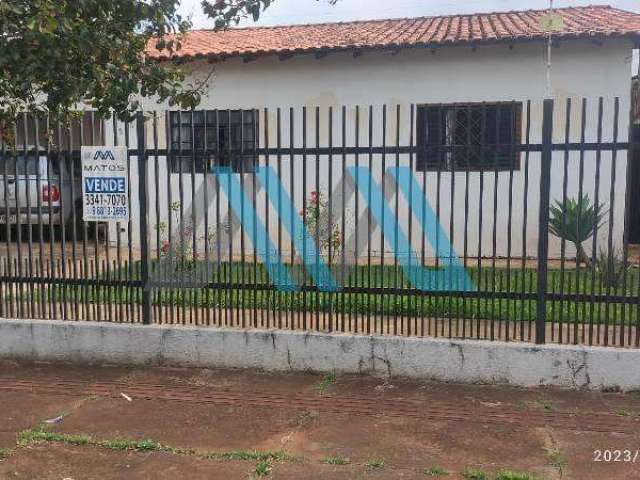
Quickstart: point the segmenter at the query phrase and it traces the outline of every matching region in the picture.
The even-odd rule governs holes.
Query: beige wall
[[[368,106],[374,105],[374,145],[382,145],[382,105],[387,104],[387,145],[396,143],[396,105],[400,106],[400,145],[408,145],[411,131],[409,113],[411,103],[440,103],[519,100],[524,103],[531,99],[531,143],[539,143],[541,135],[542,101],[545,94],[546,76],[545,50],[543,44],[517,44],[511,50],[508,46],[442,48],[433,53],[429,50],[406,50],[394,55],[387,52],[367,53],[354,59],[350,53],[331,54],[321,60],[308,55],[281,61],[276,57],[266,57],[247,63],[237,59],[213,65],[202,62],[188,65],[190,82],[202,78],[216,68],[200,109],[268,108],[269,145],[276,144],[276,108],[282,108],[282,145],[289,146],[289,107],[293,107],[295,116],[294,145],[302,145],[301,106],[308,107],[308,145],[316,145],[314,108],[320,106],[319,144],[324,147],[328,142],[328,108],[333,106],[334,122],[333,145],[341,145],[340,108],[346,106],[347,144],[353,145],[355,128],[355,106],[360,105],[360,145],[367,144]],[[603,140],[611,141],[613,133],[613,98],[620,97],[619,140],[626,141],[630,106],[631,44],[624,41],[607,41],[603,46],[582,42],[563,42],[553,50],[552,86],[556,104],[554,141],[562,142],[565,134],[566,99],[572,99],[570,141],[580,141],[581,97],[587,97],[586,142],[597,141],[597,97],[604,97]],[[539,154],[532,153],[527,160],[522,154],[522,168],[510,177],[509,172],[500,172],[496,178],[493,172],[471,173],[468,178],[470,209],[467,225],[469,255],[476,255],[480,233],[482,237],[482,255],[492,256],[494,207],[497,211],[496,225],[497,255],[522,255],[523,239],[527,255],[535,255],[538,237]],[[617,245],[622,241],[624,209],[626,158],[624,152],[617,154],[614,169],[611,153],[603,152],[600,157],[600,197],[614,213],[613,236]],[[461,254],[463,247],[466,174],[443,172],[440,176],[440,213],[443,227],[449,232],[452,187],[454,244]],[[166,220],[168,200],[165,159],[158,161],[159,190],[149,189],[152,201],[151,226]],[[596,155],[593,151],[583,157],[584,175],[583,189],[593,199],[595,195]],[[562,198],[564,154],[558,151],[553,158],[552,199]],[[580,157],[576,151],[568,156],[567,192],[569,197],[577,195]],[[160,146],[164,146],[164,107],[146,99],[145,110],[158,110],[158,134]],[[295,158],[295,197],[296,209],[302,206],[301,183],[302,158]],[[435,210],[437,203],[437,175],[430,172],[427,176],[427,197]],[[320,182],[322,191],[329,188],[328,158],[320,158]],[[191,199],[191,177],[183,178],[183,207],[188,210]],[[283,184],[290,190],[289,179],[290,158],[281,158]],[[406,230],[409,218],[406,206],[400,201],[401,226]],[[172,175],[172,201],[178,201],[179,182],[177,175]],[[524,226],[525,170],[528,176],[527,205],[527,222]],[[261,146],[265,140],[265,111],[260,112]],[[598,239],[599,245],[606,246],[609,229],[605,225]],[[378,231],[371,236],[373,250],[380,250],[380,236]],[[414,227],[412,242],[419,251],[421,233]],[[559,254],[560,242],[551,237],[551,255]],[[204,216],[203,199],[197,196],[197,217]],[[376,178],[380,179],[380,157],[373,156]],[[616,188],[612,207],[609,198],[614,172]],[[353,200],[346,206],[350,219],[356,215]],[[307,159],[308,171],[315,172],[316,157]],[[308,177],[308,191],[315,188],[315,173]],[[264,212],[265,198],[258,195],[258,212]],[[511,248],[508,243],[508,217],[512,219]],[[202,175],[197,175],[194,184],[202,192]],[[409,156],[399,156],[399,164],[409,164]],[[330,185],[335,189],[340,179],[335,173]],[[386,165],[395,165],[396,157],[388,155]],[[155,178],[155,162],[151,160],[149,174]],[[334,159],[334,172],[341,168],[341,159]],[[155,219],[155,203],[159,203],[160,219]],[[355,164],[356,158],[347,156],[347,165]],[[480,226],[481,182],[483,222]],[[275,212],[270,218],[275,236]],[[509,185],[513,205],[509,212]],[[209,190],[210,199],[215,188],[211,182]],[[369,161],[361,156],[358,160],[361,165]],[[213,223],[215,216],[212,206],[209,211]],[[421,184],[423,173],[416,173]],[[150,125],[147,136],[153,138]],[[267,161],[275,166],[276,158]]]

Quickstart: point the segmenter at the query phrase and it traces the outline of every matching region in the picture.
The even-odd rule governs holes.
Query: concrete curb
[[[275,330],[240,330],[219,328],[157,325],[151,326],[90,322],[0,319],[0,357],[33,361],[48,361],[99,364],[161,365],[201,367],[252,368],[279,371],[283,370],[355,373],[473,383],[504,383],[523,386],[553,385],[562,387],[595,389],[619,387],[623,389],[640,388],[640,350],[597,347],[545,345],[464,340],[370,336]]]

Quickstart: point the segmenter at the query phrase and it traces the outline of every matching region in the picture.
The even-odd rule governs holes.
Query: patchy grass
[[[167,452],[180,455],[190,455],[205,459],[228,461],[255,461],[262,463],[297,461],[297,459],[283,451],[250,451],[240,450],[225,452],[205,452],[192,449],[166,445],[151,439],[144,439],[140,440],[119,438],[118,439],[98,440],[86,435],[72,435],[47,431],[43,427],[25,430],[18,434],[18,446],[25,446],[40,442],[62,443],[70,445],[87,445],[114,450],[147,451]]]
[[[328,456],[324,457],[321,461],[326,464],[331,465],[347,465],[351,463],[349,458],[344,457],[337,455],[333,456]]]
[[[207,454],[207,458],[215,458],[230,461],[257,461],[262,462],[266,461],[273,462],[277,462],[296,461],[297,459],[283,451],[268,451],[264,452],[258,451],[253,451],[237,450],[235,451],[220,453],[213,453]]]
[[[334,372],[331,372],[326,374],[318,384],[316,388],[319,393],[326,393],[332,385],[336,384],[336,376]]]
[[[12,454],[13,450],[8,448],[0,448],[0,461],[4,460]]]
[[[370,470],[380,470],[384,468],[385,464],[385,463],[384,459],[380,458],[372,458],[367,461],[365,465]]]
[[[423,473],[427,476],[432,477],[438,477],[445,476],[449,475],[449,472],[443,468],[436,465],[433,466],[424,470],[423,469]]]
[[[257,286],[249,291],[242,289],[155,289],[151,300],[154,305],[212,308],[251,309],[278,311],[310,311],[366,315],[467,318],[509,321],[535,321],[537,317],[536,301],[526,299],[482,298],[466,298],[463,294],[440,297],[405,295],[381,295],[376,293],[276,292],[270,290],[271,282],[264,264],[253,265],[253,261],[212,263],[197,261],[192,270],[181,271],[166,261],[153,261],[150,266],[151,274],[160,280],[241,284],[249,284]],[[600,273],[585,267],[575,270],[573,262],[567,261],[565,270],[550,269],[548,273],[547,292],[583,293],[588,299],[591,293],[598,295],[605,291],[612,295],[633,296],[640,272],[636,267],[630,268],[626,282],[620,282],[621,286],[609,290],[603,284]],[[517,292],[536,293],[538,270],[531,268],[522,268],[517,260],[513,261],[510,269],[499,266],[473,266],[473,260],[469,258],[467,272],[479,291],[490,292]],[[548,300],[546,320],[561,323],[589,320],[595,324],[635,323],[638,318],[637,309],[627,309],[626,305],[598,303],[591,310],[589,302],[559,301]],[[142,297],[140,288],[113,286],[54,286],[45,287],[45,294],[55,300],[74,302],[127,303],[140,304]],[[332,266],[342,284],[368,288],[398,288],[413,289],[400,268],[390,265],[346,265],[343,276],[339,262]],[[136,262],[128,267],[110,272],[111,279],[140,280],[140,263]],[[302,265],[286,265],[293,279],[300,284],[313,285],[313,281]],[[436,267],[425,267],[426,272]]]
[[[47,431],[40,427],[40,428],[24,430],[18,433],[18,445],[23,446],[35,443],[46,442],[63,443],[71,445],[94,445],[96,444],[91,437],[84,435],[74,435],[51,432]]]
[[[467,468],[461,473],[462,477],[466,480],[489,480],[489,476],[484,470],[478,469]]]
[[[531,473],[514,471],[510,470],[500,470],[496,475],[494,480],[537,480],[537,477]]]
[[[96,445],[113,450],[123,450],[146,451],[174,451],[178,450],[172,447],[167,447],[151,439],[136,440],[126,439],[116,439],[112,440],[98,441]]]

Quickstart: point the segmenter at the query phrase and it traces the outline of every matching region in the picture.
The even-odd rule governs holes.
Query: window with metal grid
[[[195,173],[204,173],[205,167],[209,171],[216,166],[231,167],[234,173],[251,172],[255,163],[256,137],[258,129],[258,118],[257,111],[251,110],[210,110],[206,111],[182,112],[170,112],[171,158],[171,173],[191,173],[195,165]]]
[[[500,102],[500,103],[433,105],[420,105],[417,109],[417,121],[416,132],[418,148],[416,166],[417,171],[440,170],[518,170],[520,154],[515,147],[521,143],[521,120],[522,104],[517,102]]]

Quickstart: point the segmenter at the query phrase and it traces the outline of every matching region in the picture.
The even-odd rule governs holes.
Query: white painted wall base
[[[533,344],[373,336],[361,336],[269,330],[240,330],[175,326],[148,326],[102,323],[0,319],[0,357],[33,361],[51,361],[96,364],[164,365],[200,367],[257,368],[268,370],[331,371],[474,383],[505,383],[523,386],[551,385],[575,388],[595,389],[616,387],[631,389],[640,387],[640,350],[554,345],[537,346]]]

